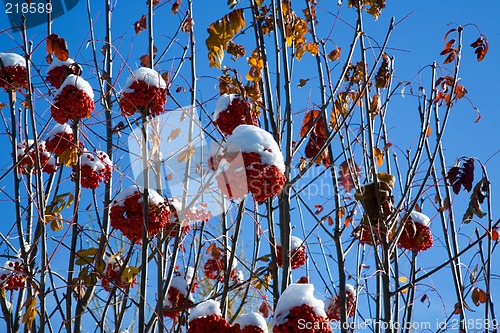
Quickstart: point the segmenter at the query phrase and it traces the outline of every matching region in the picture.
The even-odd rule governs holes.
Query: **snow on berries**
[[[282,155],[278,145],[270,133],[256,126],[250,125],[240,125],[234,129],[233,134],[227,138],[227,141],[222,144],[220,151],[225,153],[212,156],[211,160],[211,167],[217,170],[216,180],[223,194],[230,198],[240,199],[248,193],[252,193],[256,201],[260,203],[280,193],[285,183],[286,179],[284,175],[285,167]],[[242,180],[246,178],[246,182]]]
[[[421,213],[414,211],[412,211],[407,219],[403,222],[404,226],[404,229],[398,241],[398,247],[417,252],[425,251],[433,246],[433,237],[429,227],[430,221],[429,217]]]
[[[29,140],[24,143],[18,143],[17,148],[18,170],[21,174],[30,174],[34,172],[36,164],[36,151],[34,147],[34,140]],[[52,174],[56,172],[58,168],[58,165],[54,156],[47,151],[45,141],[39,141],[39,159],[42,171],[49,174]]]
[[[164,111],[164,107],[166,103],[166,83],[158,72],[152,69],[144,67],[140,67],[133,72],[131,76],[127,79],[125,87],[119,99],[119,104],[123,115],[133,116],[135,112],[141,113],[143,109],[148,110],[147,114],[154,114],[159,115]]]
[[[173,319],[177,318],[184,310],[192,306],[194,302],[190,291],[189,284],[185,277],[177,275],[173,277],[167,293],[164,298],[163,306],[164,306],[163,312],[163,316]]]
[[[123,235],[127,237],[132,243],[140,243],[142,239],[142,233],[144,222],[143,208],[142,204],[143,194],[143,188],[133,185],[123,190],[114,198],[110,212],[110,219],[112,227],[121,231]],[[152,189],[148,189],[149,201],[149,205],[148,218],[149,222],[148,229],[148,236],[151,237],[168,228],[170,219],[170,211],[163,197]]]
[[[213,123],[224,135],[231,135],[237,126],[244,124],[257,126],[257,118],[251,111],[249,103],[239,95],[235,94],[223,94],[218,99],[213,116]]]
[[[71,120],[76,119],[89,118],[95,107],[93,99],[94,99],[94,94],[92,88],[89,83],[79,76],[70,73],[64,81],[55,94],[54,100],[51,106],[51,115],[58,123],[63,124]]]
[[[273,320],[273,333],[299,333],[304,332],[327,333],[332,332],[324,307],[323,301],[319,300],[314,297],[314,286],[311,284],[290,284],[280,297],[275,312],[275,316]]]
[[[117,256],[111,258],[107,261],[105,270],[101,280],[102,287],[110,293],[113,289],[115,287],[123,289],[128,287],[133,288],[136,282],[136,276],[132,273],[134,269],[138,272],[137,268],[132,269],[129,267],[123,267],[124,265],[123,261],[121,257],[117,255]],[[121,270],[122,274],[120,275]]]
[[[25,59],[21,56],[17,54],[13,53],[0,53],[0,87],[7,91],[8,90],[12,90],[12,91],[23,88],[27,88],[28,84],[27,77],[26,63]]]
[[[189,320],[188,333],[229,333],[231,328],[230,324],[226,320],[222,315],[220,308],[220,303],[214,300],[208,300],[199,304],[191,310],[188,321]]]
[[[333,295],[332,298],[328,299],[325,303],[326,314],[330,320],[339,321],[341,316],[340,311],[340,306],[341,298],[337,295]],[[347,318],[351,318],[355,315],[356,307],[356,291],[354,287],[349,284],[345,284],[346,296],[346,302],[345,304],[346,308],[346,312]]]
[[[81,185],[83,188],[94,189],[98,188],[98,187],[101,182],[108,183],[111,178],[112,171],[113,165],[111,161],[106,153],[102,151],[97,151],[94,153],[85,150],[80,157],[80,167]],[[77,165],[74,165],[72,176],[74,179]]]
[[[0,267],[0,289],[9,290],[19,290],[25,288],[26,274],[23,262],[21,259],[16,259],[12,260],[8,260],[4,265],[4,267]]]
[[[46,147],[47,151],[59,156],[67,150],[73,148],[73,143],[74,137],[73,132],[71,128],[68,124],[64,123],[65,124],[57,124],[49,131],[49,135],[46,141]]]
[[[301,239],[292,235],[290,238],[291,245],[290,248],[291,268],[296,269],[304,265],[307,259],[306,255],[306,251],[305,245]],[[282,246],[276,246],[277,257],[277,261],[279,266],[283,266]]]
[[[59,89],[67,77],[72,74],[77,75],[81,75],[82,69],[73,59],[69,58],[64,61],[54,58],[48,68],[46,72],[47,73],[46,80],[49,84],[51,84],[54,88]]]
[[[262,315],[258,313],[252,312],[254,313],[244,314],[239,316],[235,322],[232,328],[232,333],[268,333],[267,323]]]

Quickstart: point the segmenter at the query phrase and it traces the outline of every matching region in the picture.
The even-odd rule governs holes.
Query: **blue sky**
[[[479,4],[464,0],[454,1],[408,1],[390,2],[377,22],[366,16],[365,23],[369,36],[381,44],[386,33],[390,18],[394,16],[397,22],[401,21],[392,33],[387,52],[395,57],[395,81],[411,81],[415,92],[420,85],[428,90],[430,86],[430,64],[436,60],[440,66],[445,58],[439,55],[444,45],[443,38],[447,31],[459,25],[476,24],[489,41],[490,51],[481,63],[476,63],[474,51],[469,45],[479,36],[475,26],[468,26],[464,32],[463,61],[460,74],[461,82],[468,91],[467,96],[481,112],[481,120],[474,124],[477,114],[466,99],[457,102],[447,128],[444,143],[448,167],[460,156],[473,156],[486,163],[492,183],[494,207],[500,203],[495,191],[500,183],[500,176],[496,171],[500,163],[500,133],[498,129],[500,118],[496,86],[500,71],[498,64],[500,57],[500,30],[497,23],[500,18],[500,2],[493,0],[484,1]],[[133,69],[139,66],[138,57],[147,52],[147,33],[136,35],[132,25],[146,12],[145,1],[117,1],[113,13],[113,34],[115,46],[121,55],[116,60],[117,91],[124,85],[129,72],[126,68],[120,71],[123,60]],[[207,67],[205,40],[208,25],[229,11],[225,0],[211,1],[194,1],[195,30],[197,43],[199,88],[198,97],[202,100],[208,100],[217,95],[215,78],[221,71]],[[80,2],[76,7],[53,23],[52,31],[67,39],[71,56],[84,66],[83,77],[91,81],[95,75],[92,68],[92,57],[85,0]],[[390,107],[390,117],[389,135],[400,158],[407,148],[414,148],[418,134],[418,127],[413,126],[418,119],[417,107],[419,102],[406,88],[405,97],[396,96]],[[332,13],[352,24],[355,13],[344,4],[338,8],[334,1],[319,1],[320,25],[329,29],[328,21],[335,25],[330,38],[346,52],[353,32],[351,27],[341,21],[337,21]],[[160,53],[167,44],[182,18],[170,14],[170,4],[157,9],[155,17],[155,42]],[[18,32],[8,31],[7,16],[1,11],[0,16],[0,52],[20,52],[19,45],[22,40]],[[35,52],[34,63],[39,64],[44,72],[45,44],[41,43],[46,33],[46,27],[38,27],[28,30],[28,37],[34,41]],[[313,84],[309,84],[294,95],[294,112],[302,112],[311,107],[310,96],[313,101],[317,92]],[[181,34],[179,43],[174,45],[158,68],[163,71],[172,70],[178,65],[178,57],[187,38],[185,34]],[[102,7],[92,1],[92,14],[99,53],[103,40],[104,12]],[[36,106],[41,127],[50,119],[49,105],[42,102]],[[455,198],[457,219],[467,207],[469,194],[462,193]],[[297,62],[293,77],[294,83],[311,75],[308,68]],[[437,288],[447,286],[447,273],[431,280],[430,285]],[[468,225],[463,228],[460,238],[465,244],[474,230],[474,226]],[[431,267],[436,263],[431,254],[423,254],[421,263],[425,267]],[[0,193],[0,210],[11,209],[12,204]],[[0,147],[5,150],[9,145],[3,128],[0,132]],[[435,213],[431,203],[424,203],[424,212],[431,216]],[[0,160],[0,170],[4,170],[9,164],[9,154]],[[189,94],[180,93],[176,96],[182,104],[189,101]],[[190,78],[181,76],[186,72],[182,72],[176,83],[184,82],[187,88]],[[97,125],[103,114],[91,119],[87,123]],[[215,105],[215,99],[205,104],[209,113]],[[1,188],[10,186],[10,180],[2,180]],[[0,92],[0,102],[6,101],[7,95]],[[223,65],[234,66],[228,56]],[[438,308],[440,304],[435,295],[432,304]],[[176,106],[169,102],[166,107],[174,110]],[[252,36],[240,36],[242,42]],[[239,60],[238,66],[245,65],[245,60]],[[183,12],[187,3],[183,1],[181,7]],[[302,9],[302,4],[295,0],[297,7]],[[444,68],[438,75],[448,74]],[[426,319],[427,312],[423,312],[422,319]],[[444,301],[449,308],[451,301]],[[40,93],[44,93],[46,88],[41,88]],[[428,311],[423,304],[422,311]]]

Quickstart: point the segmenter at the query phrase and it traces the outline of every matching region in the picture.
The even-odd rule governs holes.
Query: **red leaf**
[[[449,170],[446,176],[455,194],[459,193],[462,186],[470,193],[474,179],[474,159],[468,158],[463,162],[463,166],[459,168],[460,159],[456,165]]]
[[[349,171],[349,166],[351,166],[352,170],[353,171],[355,175],[359,176],[362,170],[358,167],[354,161],[350,160],[351,161],[344,161],[340,166],[338,181],[340,186],[347,192],[350,192],[354,187],[353,180]]]

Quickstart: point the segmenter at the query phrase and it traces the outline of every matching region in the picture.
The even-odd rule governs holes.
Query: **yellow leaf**
[[[342,219],[345,215],[345,207],[342,206],[338,211],[338,213],[337,213],[339,218]]]
[[[167,142],[171,142],[173,140],[177,138],[181,131],[181,129],[179,128],[175,128],[177,129],[172,130],[168,137]]]
[[[375,156],[376,158],[376,162],[379,167],[383,165],[384,161],[384,152],[380,149],[377,146],[374,151]]]
[[[403,276],[398,278],[399,282],[404,283],[408,282],[407,281],[407,278]]]
[[[69,166],[76,165],[78,161],[79,156],[77,148],[70,148],[72,149],[68,149],[62,153],[59,157],[59,161],[69,167]]]
[[[31,330],[32,325],[36,317],[37,313],[35,306],[36,306],[37,302],[36,297],[34,296],[30,296],[23,305],[23,306],[26,310],[26,311],[22,317],[22,322],[25,324],[28,331]]]
[[[308,52],[312,55],[315,56],[317,56],[319,52],[319,49],[317,44],[312,42],[309,42],[306,47]]]
[[[62,220],[63,222],[61,215],[58,213],[56,213],[52,218],[50,221],[50,227],[52,231],[56,231],[55,232],[63,229],[63,225]]]

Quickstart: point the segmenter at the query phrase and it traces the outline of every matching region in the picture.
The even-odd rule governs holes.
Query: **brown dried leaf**
[[[474,288],[471,296],[473,303],[477,306],[487,301],[487,295],[484,290],[481,289],[476,287],[477,288]]]
[[[52,34],[47,37],[46,44],[46,49],[48,54],[51,55],[55,55],[59,61],[66,61],[69,57],[69,52],[67,44],[65,39],[61,37],[60,37],[56,34]]]
[[[300,79],[299,81],[298,88],[300,88],[306,85],[309,80],[310,79]]]
[[[341,54],[341,50],[343,50],[339,47],[336,47],[335,49],[331,51],[328,55],[328,59],[331,61],[336,61],[340,58]]]
[[[172,6],[171,10],[174,15],[178,13],[180,6],[181,0],[177,0]]]
[[[136,34],[138,34],[143,31],[146,30],[146,15],[143,15],[139,20],[134,23],[134,26]]]

